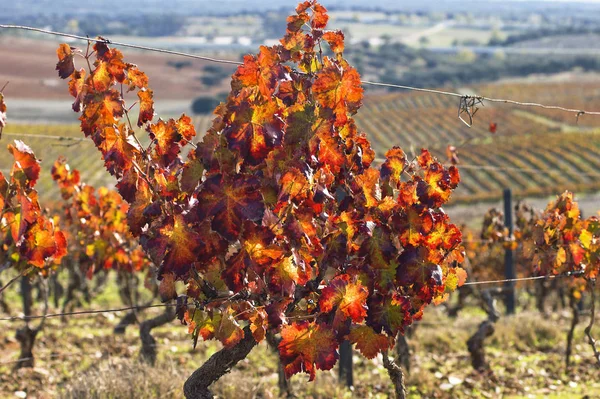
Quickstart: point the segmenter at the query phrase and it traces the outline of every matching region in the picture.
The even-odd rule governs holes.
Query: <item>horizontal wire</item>
[[[50,318],[57,317],[78,315],[87,314],[93,314],[108,313],[125,311],[130,310],[137,310],[151,308],[163,307],[176,306],[175,304],[153,304],[155,305],[138,306],[134,306],[119,308],[112,309],[90,310],[78,311],[62,313],[58,313],[36,316],[14,316],[10,317],[0,318],[0,321],[17,321],[19,320],[26,321],[45,318]]]
[[[0,318],[0,321],[8,321],[29,320],[67,316],[87,314],[94,314],[118,312],[122,311],[131,310],[172,306],[177,306],[174,304],[155,304],[153,305],[125,307],[121,308],[98,310],[89,310],[50,314],[37,316],[17,316]],[[562,277],[576,276],[582,274],[578,272],[572,272],[558,275],[548,275],[520,278],[497,280],[464,282],[463,286],[490,284],[498,284],[512,282],[529,281],[543,279],[552,279]]]
[[[509,99],[496,98],[477,95],[467,95],[454,92],[387,83],[368,81],[361,80],[361,83],[366,85],[401,89],[440,95],[455,97],[463,99],[472,99],[497,103],[502,103],[527,107],[538,107],[538,108],[559,110],[571,113],[575,113],[577,117],[584,115],[600,115],[600,111],[588,111],[580,109],[576,109],[553,105],[548,105],[532,102],[521,102]],[[67,37],[88,42],[99,42],[119,46],[174,55],[219,63],[239,65],[243,65],[243,63],[238,61],[226,60],[175,51],[159,48],[143,46],[120,42],[113,41],[106,39],[95,39],[78,35],[71,34],[26,26],[0,24],[0,28],[5,29],[17,29],[37,32],[51,35]]]
[[[403,85],[376,82],[368,81],[362,81],[361,79],[361,83],[368,85],[403,89],[412,91],[423,92],[433,94],[449,96],[461,98],[466,98],[464,97],[471,98],[473,97],[478,98],[483,98],[478,96],[466,95],[458,93],[451,92],[433,89],[421,88]]]
[[[61,141],[78,141],[93,142],[87,138],[52,135],[44,134],[32,134],[28,133],[10,132],[3,132],[2,135],[7,136],[17,136],[21,137],[40,138],[44,138],[53,139]]]
[[[204,56],[175,51],[159,48],[150,47],[114,41],[106,39],[95,39],[79,35],[71,34],[26,26],[0,24],[0,28],[5,29],[18,29],[22,30],[33,31],[50,35],[61,36],[91,42],[98,42],[123,47],[155,52],[168,54],[208,61],[212,62],[237,65],[242,65],[242,62],[230,60],[220,59]]]
[[[560,171],[555,169],[540,169],[530,168],[508,167],[497,166],[485,165],[481,165],[467,164],[463,165],[459,163],[460,164],[455,165],[460,169],[475,169],[494,170],[517,171],[525,172],[530,173],[550,174],[555,173],[564,173],[564,171]],[[600,177],[600,174],[586,173],[575,173],[579,176],[594,177]]]
[[[544,279],[551,279],[567,277],[576,277],[584,273],[582,272],[567,272],[567,273],[552,275],[546,275],[529,277],[508,279],[497,280],[479,281],[464,282],[463,286],[479,285],[490,284],[497,284],[515,282],[528,281]]]

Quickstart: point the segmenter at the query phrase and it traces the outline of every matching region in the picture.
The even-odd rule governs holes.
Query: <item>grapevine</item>
[[[0,171],[0,237],[2,248],[0,252],[0,261],[3,270],[9,268],[17,271],[18,276],[0,288],[0,293],[20,277],[24,315],[30,316],[33,302],[30,279],[36,276],[42,279],[48,276],[52,270],[57,268],[67,252],[66,236],[55,225],[55,219],[48,217],[40,205],[35,187],[41,168],[32,150],[22,142],[15,139],[14,144],[8,144],[8,151],[15,159],[8,178]],[[37,327],[31,328],[28,322],[21,328],[17,330],[16,337],[21,345],[21,361],[16,363],[16,367],[33,366],[34,362],[33,349],[37,334],[44,328],[44,318]],[[3,97],[0,93],[0,123],[3,124],[6,107]],[[48,306],[47,290],[45,290],[45,314]]]
[[[153,261],[160,265],[158,273],[165,299],[177,297],[175,281],[186,283],[185,297],[179,297],[179,316],[188,326],[193,339],[218,339],[226,347],[212,358],[228,356],[234,365],[269,333],[280,333],[279,354],[287,377],[305,371],[314,380],[316,369],[329,370],[336,362],[339,343],[348,338],[369,359],[393,346],[395,336],[420,317],[429,302],[441,303],[467,276],[457,265],[462,261],[461,233],[441,209],[459,183],[457,167],[445,168],[425,150],[411,161],[398,146],[389,151],[381,168],[373,168],[374,153],[364,133],[359,131],[352,116],[359,110],[363,94],[358,73],[343,59],[343,32],[325,30],[328,18],[325,8],[315,1],[300,3],[296,14],[288,18],[288,29],[280,45],[260,48],[258,55],[248,55],[232,77],[230,97],[214,111],[217,116],[202,140],[191,146],[196,133],[189,117],[154,121],[153,95],[144,72],[124,61],[122,53],[98,41],[84,52],[63,44],[59,47],[57,69],[61,78],[69,78],[69,90],[75,99],[73,110],[80,111],[81,129],[101,150],[107,170],[117,178],[119,194],[130,203],[127,223]],[[210,378],[205,367],[196,371],[184,386],[187,397],[203,397],[209,384],[228,370],[209,359]],[[136,92],[139,108],[137,125],[146,131],[152,143],[142,148],[123,95],[126,90]],[[75,69],[74,56],[82,56],[91,69]],[[182,147],[193,146],[185,161],[181,158]],[[324,55],[324,44],[328,45],[331,55]]]

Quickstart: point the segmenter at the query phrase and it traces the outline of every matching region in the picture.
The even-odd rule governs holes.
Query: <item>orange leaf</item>
[[[139,128],[147,122],[152,121],[154,114],[154,107],[153,94],[152,90],[148,89],[144,89],[137,92],[140,103],[140,110],[137,124]]]
[[[241,230],[241,226],[245,220],[258,221],[262,219],[264,212],[264,206],[262,196],[259,190],[259,181],[253,177],[238,175],[234,178],[226,177],[219,174],[210,177],[203,183],[202,188],[198,195],[198,216],[201,221],[212,216],[212,229],[230,241],[236,240]]]
[[[342,31],[328,31],[323,34],[323,39],[327,41],[331,49],[335,53],[342,53],[344,50],[344,35]]]
[[[354,323],[358,323],[362,322],[366,316],[366,300],[369,294],[368,290],[357,280],[352,278],[346,274],[336,276],[322,291],[319,303],[321,311],[326,313],[332,311],[336,306],[339,312],[343,313],[346,317],[350,317]]]
[[[41,170],[40,163],[36,158],[32,150],[20,140],[15,140],[14,145],[10,144],[8,145],[8,149],[15,159],[11,172],[12,178],[19,182],[22,187],[33,187],[38,179]]]
[[[358,72],[353,68],[348,65],[337,65],[326,59],[325,67],[317,73],[317,77],[313,86],[313,91],[320,106],[326,108],[333,110],[336,117],[336,126],[343,125],[347,120],[348,114],[354,114],[360,107],[363,95],[363,90]]]
[[[356,347],[360,352],[364,356],[368,359],[373,359],[380,353],[387,350],[391,347],[391,339],[385,335],[376,333],[370,326],[359,326],[354,328],[353,328],[348,336],[348,339],[351,343],[356,344]]]
[[[315,380],[315,369],[326,370],[332,369],[338,358],[338,354],[336,350],[338,345],[334,332],[326,325],[313,322],[304,321],[299,323],[295,323],[283,327],[281,333],[282,339],[278,347],[282,363],[286,377],[289,378],[293,375],[300,372],[306,372],[310,376],[309,381]]]
[[[57,55],[59,60],[56,66],[56,70],[57,70],[60,78],[65,79],[69,77],[75,71],[74,62],[74,55],[71,48],[68,44],[62,43],[57,50]]]

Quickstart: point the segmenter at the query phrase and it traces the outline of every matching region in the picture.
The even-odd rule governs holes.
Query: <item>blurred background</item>
[[[343,30],[347,41],[345,57],[360,71],[363,80],[429,88],[443,88],[463,94],[473,94],[589,110],[600,110],[600,1],[384,1],[325,1],[330,13],[330,28]],[[503,188],[511,188],[516,198],[532,198],[542,207],[550,196],[567,189],[576,190],[585,212],[595,212],[596,192],[600,187],[598,117],[543,109],[484,103],[469,129],[457,116],[461,99],[366,85],[367,96],[357,119],[382,158],[388,148],[398,144],[411,154],[424,146],[446,161],[448,145],[455,147],[463,181],[453,200],[449,213],[477,224],[489,204],[500,200]],[[3,5],[0,23],[19,24],[93,37],[100,35],[110,40],[237,60],[261,46],[276,44],[286,29],[286,19],[297,3],[293,1],[226,0],[217,2],[178,0],[166,4],[161,1],[45,1],[22,0]],[[77,135],[77,115],[70,110],[70,99],[53,68],[57,41],[71,40],[29,32],[0,29],[0,82],[10,81],[6,93],[10,106],[8,135],[28,134]],[[210,126],[212,109],[227,95],[233,66],[127,49],[127,57],[146,71],[155,94],[157,113],[164,118],[192,112],[199,132]],[[72,165],[90,176],[83,177],[92,184],[111,185],[111,179],[102,172],[100,157],[87,142],[67,148],[48,146],[46,137],[41,143],[29,140],[35,151],[41,144],[51,160],[60,152],[77,152],[69,158]],[[56,195],[51,186],[40,189],[43,195]],[[8,160],[0,162],[0,168],[7,168]],[[72,46],[82,46],[82,42],[71,41]]]
[[[504,245],[486,241],[484,217],[491,207],[502,208],[503,192],[511,190],[513,205],[522,200],[539,210],[564,190],[574,191],[584,217],[596,214],[600,208],[600,116],[580,114],[579,110],[600,111],[600,1],[343,0],[322,0],[329,11],[331,29],[342,29],[346,39],[345,56],[367,81],[566,107],[569,111],[484,101],[471,119],[461,98],[390,87],[366,85],[363,106],[355,117],[376,150],[378,162],[392,146],[400,146],[409,154],[418,154],[423,147],[431,150],[446,165],[457,164],[462,181],[446,208],[454,223],[465,226],[465,244],[470,261],[469,280],[504,278]],[[482,290],[466,287],[444,307],[435,308],[408,334],[411,373],[407,378],[410,397],[442,397],[579,398],[600,395],[597,371],[581,328],[575,329],[575,309],[587,309],[589,296],[568,304],[565,294],[573,287],[550,280],[517,285],[518,316],[498,320],[495,335],[489,339],[488,358],[494,372],[484,375],[472,370],[465,344],[482,319],[496,315],[496,309],[487,305]],[[264,45],[275,45],[286,31],[286,17],[294,12],[296,0],[145,1],[5,0],[0,7],[0,24],[23,25],[90,37],[100,36],[115,41],[237,61]],[[193,351],[185,328],[161,327],[156,334],[160,351],[158,368],[135,363],[138,341],[137,330],[128,330],[123,339],[110,333],[120,316],[111,313],[70,320],[68,325],[54,318],[40,340],[40,367],[11,374],[17,342],[0,334],[0,397],[143,397],[180,397],[182,380],[218,345],[210,341]],[[50,177],[51,164],[62,154],[81,175],[81,180],[96,187],[115,186],[91,140],[83,138],[66,84],[56,75],[56,48],[61,41],[85,49],[86,42],[22,30],[0,29],[0,88],[8,81],[4,93],[8,108],[8,124],[2,134],[4,146],[16,138],[25,141],[42,161],[42,175],[37,186],[42,202],[48,206],[60,200],[59,188]],[[157,114],[164,119],[192,114],[199,135],[210,127],[213,109],[228,95],[233,65],[120,47],[127,61],[135,63],[149,76]],[[320,373],[316,385],[295,377],[293,389],[306,397],[388,397],[390,385],[380,360],[368,360],[355,356],[355,388],[342,388],[334,371]],[[264,345],[214,388],[219,397],[275,398],[277,390],[277,357]],[[111,285],[93,303],[108,308],[116,306],[117,290]],[[564,368],[565,338],[570,330],[573,341],[571,370]],[[531,276],[531,267],[517,250],[517,276]],[[0,172],[9,173],[13,158],[0,155]],[[19,302],[17,291],[6,293],[6,303]],[[499,299],[503,293],[499,284],[493,298]],[[504,219],[493,220],[502,227]]]

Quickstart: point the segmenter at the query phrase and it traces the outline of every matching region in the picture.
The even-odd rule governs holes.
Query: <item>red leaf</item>
[[[178,155],[180,151],[180,142],[182,138],[181,134],[177,130],[174,119],[170,119],[166,122],[161,119],[160,118],[157,123],[151,124],[147,127],[150,137],[156,144],[155,150],[157,155],[164,165],[169,165]]]
[[[404,152],[401,148],[397,147],[393,147],[392,149],[388,150],[385,156],[386,160],[381,167],[381,178],[384,180],[390,180],[396,187],[400,182],[402,173],[407,166],[407,161],[406,156]]]
[[[140,110],[137,124],[139,128],[147,122],[152,121],[154,114],[154,107],[153,94],[152,90],[148,89],[144,89],[137,92],[140,104]]]
[[[337,307],[338,311],[347,317],[351,318],[353,322],[358,323],[362,322],[366,316],[367,312],[366,305],[366,300],[369,294],[368,290],[355,278],[353,279],[347,274],[336,276],[322,291],[319,303],[321,311],[327,313]]]
[[[197,211],[200,220],[212,217],[212,228],[224,237],[230,241],[235,241],[239,235],[242,225],[245,220],[257,222],[263,219],[264,207],[262,196],[259,190],[260,186],[259,182],[255,177],[239,175],[232,178],[218,174],[210,177],[203,183],[202,188],[198,195]]]
[[[347,120],[348,114],[354,114],[360,107],[363,95],[363,90],[358,72],[353,68],[348,65],[337,65],[326,59],[324,68],[318,72],[317,77],[313,86],[313,91],[320,106],[332,110],[336,117],[336,125],[343,125]]]
[[[0,139],[1,137],[2,130],[6,125],[7,118],[6,113],[7,109],[6,104],[4,100],[4,96],[2,92],[0,92]]]
[[[348,336],[348,340],[352,343],[356,344],[356,347],[360,352],[364,356],[368,359],[373,359],[380,353],[389,349],[393,340],[385,335],[376,333],[370,326],[359,326],[354,328],[353,328]]]
[[[270,98],[277,86],[277,80],[284,73],[281,65],[277,63],[278,57],[276,50],[272,47],[260,46],[259,52],[258,56],[248,55],[244,56],[243,65],[239,66],[236,72],[232,77],[232,86],[235,90],[239,90],[243,87],[255,88],[265,99]]]
[[[74,55],[71,48],[68,44],[62,43],[57,50],[57,55],[59,60],[56,66],[56,70],[57,70],[60,78],[65,79],[69,77],[75,71],[74,62]]]
[[[19,182],[22,187],[33,187],[38,179],[41,170],[40,163],[36,158],[32,150],[20,140],[15,140],[13,145],[9,144],[8,149],[15,159],[11,172],[12,178]]]
[[[192,121],[190,117],[182,114],[180,118],[175,122],[176,128],[182,138],[181,145],[184,145],[191,141],[196,135],[196,131]]]
[[[338,358],[338,354],[336,350],[338,345],[334,332],[330,328],[323,324],[318,324],[314,322],[303,321],[299,323],[295,323],[283,327],[281,333],[282,339],[278,347],[282,363],[286,377],[289,378],[293,375],[303,371],[310,375],[309,381],[315,380],[315,369],[326,370],[332,369]]]
[[[232,120],[224,130],[224,135],[227,139],[230,148],[237,151],[242,159],[251,164],[258,164],[266,158],[270,151],[277,146],[281,145],[284,134],[284,122],[281,116],[281,107],[277,102],[271,101],[261,104],[254,104],[244,101],[240,105],[233,107],[231,117]]]
[[[323,39],[327,41],[331,49],[335,53],[342,53],[344,50],[344,35],[342,31],[328,31],[323,34]]]
[[[159,230],[159,234],[146,245],[155,248],[154,251],[163,253],[160,274],[164,275],[168,273],[173,273],[177,276],[182,276],[187,272],[192,264],[198,260],[198,253],[203,245],[202,237],[192,228],[188,226],[181,215],[176,215],[172,223],[168,223]]]

